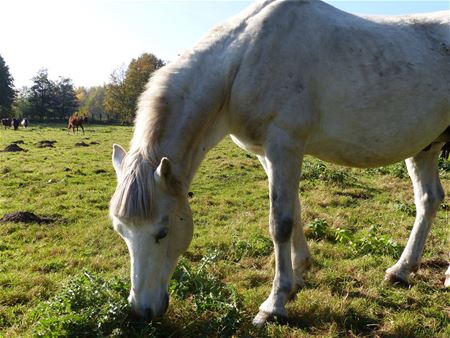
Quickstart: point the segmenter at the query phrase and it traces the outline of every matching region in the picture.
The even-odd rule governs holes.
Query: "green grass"
[[[115,175],[110,163],[112,143],[118,143],[126,146],[131,138],[132,128],[88,125],[85,134],[67,135],[63,125],[35,125],[28,130],[0,130],[0,150],[13,141],[23,140],[26,152],[0,153],[0,216],[14,211],[30,211],[56,220],[50,224],[0,223],[0,337],[34,336],[57,337],[105,336],[210,337],[226,336],[263,337],[325,337],[353,336],[414,337],[442,337],[450,335],[450,313],[448,291],[442,287],[448,254],[450,208],[448,200],[443,203],[428,239],[421,269],[413,276],[411,289],[394,288],[383,284],[384,270],[395,262],[406,241],[414,219],[414,207],[411,185],[403,164],[368,170],[342,168],[307,157],[300,190],[303,220],[314,261],[311,270],[306,276],[306,287],[287,307],[290,317],[287,325],[270,324],[261,329],[252,328],[251,321],[260,304],[270,292],[273,269],[272,246],[267,227],[269,201],[265,174],[256,159],[242,151],[226,139],[208,154],[193,182],[191,203],[195,227],[193,242],[179,264],[170,285],[171,301],[166,316],[151,323],[141,322],[130,316],[126,299],[129,288],[129,258],[125,244],[112,229],[108,215],[108,204],[115,187]],[[443,189],[450,191],[450,162],[440,160]],[[35,145],[41,140],[55,140],[54,148],[39,148]],[[80,141],[87,143],[90,147],[74,147]]]

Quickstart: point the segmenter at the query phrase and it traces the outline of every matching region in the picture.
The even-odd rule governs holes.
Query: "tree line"
[[[83,87],[75,87],[71,78],[60,77],[55,81],[49,79],[47,69],[41,69],[32,79],[32,85],[18,90],[14,88],[14,81],[4,60],[0,54],[0,117],[16,117],[21,118],[26,117],[35,121],[58,121],[65,120],[70,116],[74,114],[82,116],[87,116],[90,120],[108,122],[131,123],[134,118],[139,96],[143,91],[150,76],[153,72],[165,65],[164,61],[149,53],[145,53],[132,60],[128,66],[120,66],[111,73],[109,83],[101,86],[87,88]]]

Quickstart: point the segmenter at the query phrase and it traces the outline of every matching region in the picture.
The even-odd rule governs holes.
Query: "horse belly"
[[[311,134],[306,147],[306,152],[329,162],[355,167],[376,167],[394,163],[415,155],[421,151],[438,138],[450,123],[450,111],[447,105],[435,107],[429,110],[420,110],[408,109],[392,111],[387,107],[385,111],[361,112],[334,114],[323,116],[317,129]]]
[[[406,65],[399,61],[400,57],[386,52],[385,59],[373,64],[335,62],[333,69],[322,69],[318,71],[317,101],[314,109],[319,118],[319,122],[308,144],[308,152],[325,160],[350,166],[363,167],[373,167],[394,163],[415,155],[435,140],[450,124],[450,116],[449,81],[442,75],[450,69],[439,58],[426,57],[424,53],[416,58],[423,61],[415,63],[412,59]]]

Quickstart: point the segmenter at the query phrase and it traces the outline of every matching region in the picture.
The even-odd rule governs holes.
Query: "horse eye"
[[[155,242],[158,243],[160,242],[158,241],[166,237],[168,233],[168,228],[164,228],[162,229],[154,236],[155,238]]]

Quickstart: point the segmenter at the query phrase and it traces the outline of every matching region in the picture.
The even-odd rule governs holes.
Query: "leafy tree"
[[[90,116],[95,120],[103,120],[101,119],[109,120],[109,116],[105,112],[103,104],[106,94],[106,90],[104,86],[100,86],[98,87],[94,87],[89,90],[87,100],[86,100]]]
[[[125,71],[123,66],[121,66],[113,71],[113,72],[110,76],[110,83],[106,87],[106,93],[104,103],[104,108],[107,113],[113,116],[120,118],[122,122],[125,122],[126,120],[125,116],[127,115],[128,99],[124,84],[125,76]]]
[[[0,116],[11,116],[12,112],[11,108],[15,97],[15,92],[13,83],[13,79],[9,71],[9,67],[6,64],[2,56],[0,54]]]
[[[131,61],[126,72],[124,83],[125,88],[128,98],[128,106],[126,111],[127,113],[126,119],[130,122],[134,118],[137,107],[138,100],[144,89],[152,73],[163,66],[164,66],[164,62],[152,54],[144,53],[138,58]]]
[[[76,95],[75,91],[74,86],[71,79],[67,78],[60,77],[59,81],[55,84],[54,88],[53,109],[53,119],[63,119],[68,116],[72,115],[79,106],[79,102]]]
[[[30,117],[32,112],[32,107],[29,99],[30,95],[30,90],[26,87],[22,87],[21,89],[17,91],[17,94],[13,104],[13,115],[17,117]]]
[[[138,100],[139,97],[144,90],[145,86],[149,79],[151,74],[158,69],[164,66],[164,62],[152,54],[144,53],[138,58],[131,61],[126,71],[122,67],[115,70],[111,75],[110,82],[107,86],[104,106],[106,112],[119,116],[122,122],[131,122],[134,118]]]
[[[34,84],[31,87],[22,97],[22,105],[23,107],[28,100],[26,114],[31,118],[38,118],[41,120],[61,120],[73,114],[79,105],[79,101],[78,101],[72,80],[68,78],[60,77],[58,81],[54,82],[48,78],[48,71],[45,69],[41,69],[36,76],[32,79]]]
[[[104,107],[104,103],[106,92],[105,86],[96,86],[98,87],[85,88],[81,87],[77,89],[77,96],[80,102],[80,106],[79,110],[82,115],[90,116],[91,120],[110,120],[109,115],[105,112]]]
[[[55,86],[53,82],[48,79],[48,73],[47,69],[41,69],[36,76],[32,79],[34,83],[30,90],[30,94],[29,98],[31,111],[30,112],[31,117],[37,117],[42,120],[49,119],[51,115],[54,102]]]
[[[83,87],[79,87],[75,89],[75,94],[77,99],[79,103],[78,113],[83,116],[88,116],[88,108],[86,104],[87,97],[88,93],[88,89],[87,89]]]

